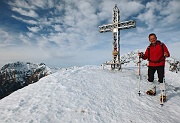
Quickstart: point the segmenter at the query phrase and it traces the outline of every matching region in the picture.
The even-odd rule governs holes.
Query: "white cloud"
[[[0,45],[2,47],[8,46],[6,47],[10,46],[21,45],[27,44],[26,45],[28,44],[29,46],[30,44],[28,37],[27,37],[22,34],[18,34],[20,35],[14,34],[14,35],[6,33],[9,35],[3,36],[0,38],[1,42],[2,41]],[[0,33],[1,35],[1,31]]]
[[[164,26],[166,25],[179,24],[180,23],[179,18],[180,20],[180,13],[179,15],[180,9],[180,1],[178,0],[172,0],[174,1],[170,1],[167,6],[166,8],[165,6],[161,12],[162,15],[165,16],[162,21]]]
[[[56,25],[58,24],[54,25],[53,26],[54,30],[60,32],[64,30],[62,28],[61,25]]]
[[[12,0],[14,1],[9,1],[8,4],[12,6],[14,6],[20,8],[32,9],[36,9],[36,7],[35,6],[30,4],[29,1],[27,2],[24,0]]]
[[[24,42],[23,43],[23,44],[30,45],[31,45],[30,40],[28,37],[22,34],[20,34],[19,37],[19,39],[22,39],[20,41]]]
[[[22,8],[12,7],[12,11],[18,12],[18,13],[22,15],[31,17],[35,18],[39,16],[38,15],[34,10],[23,10]]]
[[[14,15],[10,16],[14,18],[15,18],[15,19],[23,22],[29,24],[33,25],[33,24],[37,25],[39,23],[37,21],[31,20],[27,20],[20,17],[18,17]]]
[[[40,28],[36,26],[32,27],[27,27],[31,32],[36,33],[40,30]]]
[[[7,32],[0,28],[0,36],[1,34],[0,38],[1,44],[0,42],[0,47],[4,47],[13,46],[18,42],[14,39],[16,39],[16,37],[13,37],[10,32]]]
[[[142,33],[145,32],[146,29],[142,27],[136,27],[138,33]]]
[[[119,17],[123,20],[124,20],[128,17],[139,13],[139,12],[146,7],[143,5],[138,1],[128,1],[130,2],[126,1],[122,1],[120,5],[120,11],[121,17]]]
[[[146,9],[150,9],[154,11],[160,11],[162,8],[162,2],[154,1],[150,1],[152,2],[148,2],[146,5]]]
[[[39,18],[38,23],[39,24],[42,26],[51,26],[54,19],[52,18],[42,17],[44,18]]]
[[[112,36],[111,32],[103,34],[100,34],[97,27],[103,24],[107,24],[112,23],[112,10],[116,3],[120,11],[120,17],[121,21],[127,21],[127,18],[136,19],[136,29],[129,29],[125,31],[121,31],[121,52],[125,53],[125,51],[131,51],[134,49],[143,48],[149,45],[148,38],[147,38],[149,33],[153,32],[157,33],[158,37],[164,41],[170,42],[172,39],[174,43],[177,42],[176,37],[179,38],[178,34],[174,34],[174,30],[175,26],[172,26],[172,28],[166,28],[166,21],[170,25],[172,25],[174,20],[179,21],[179,0],[164,1],[160,1],[154,0],[146,4],[142,4],[141,0],[120,0],[122,1],[114,0],[74,0],[76,1],[69,0],[59,1],[55,3],[55,1],[33,0],[29,0],[28,2],[19,0],[15,0],[14,2],[10,4],[14,10],[22,15],[26,13],[30,17],[37,18],[33,20],[30,20],[26,18],[20,17],[16,14],[11,16],[15,19],[25,23],[28,30],[27,32],[17,35],[8,33],[3,38],[10,42],[5,42],[0,45],[7,44],[16,44],[17,38],[22,45],[27,45],[27,49],[30,50],[36,49],[34,50],[41,53],[37,53],[40,57],[43,50],[46,57],[38,58],[39,61],[45,60],[50,63],[49,59],[56,59],[56,61],[62,61],[65,63],[66,60],[73,61],[82,62],[78,59],[84,59],[88,55],[95,59],[98,57],[104,57],[104,59],[111,60]],[[11,40],[7,37],[16,37]],[[29,53],[24,54],[23,58],[25,58],[25,55],[29,55],[30,51]],[[31,46],[36,46],[33,48],[28,48]],[[90,61],[88,58],[86,62]],[[35,60],[35,57],[31,57]],[[57,60],[60,59],[65,59],[63,60]],[[39,48],[41,50],[36,50]],[[3,32],[2,35],[5,35]],[[44,13],[42,12],[47,11]]]
[[[35,5],[33,6],[39,7],[43,9],[51,8],[54,7],[54,1],[52,0],[46,0],[48,1],[44,0],[29,0],[30,4]]]
[[[148,29],[153,29],[153,28],[161,25],[162,24],[158,22],[162,19],[161,15],[157,14],[162,10],[163,7],[161,6],[164,5],[160,2],[156,1],[151,1],[152,2],[148,2],[146,5],[146,7],[144,13],[140,13],[137,17],[137,19],[138,19],[143,22],[146,23],[147,27],[148,25]]]
[[[149,27],[150,29],[154,27],[154,25],[157,21],[157,19],[155,15],[154,14],[153,10],[149,10],[145,13],[141,14],[139,14],[137,18],[141,21],[146,23],[148,25],[148,29]]]
[[[31,38],[35,35],[31,32],[28,32],[26,33],[29,38]]]
[[[176,58],[180,60],[179,50],[180,44],[180,39],[179,42],[173,43],[168,44],[170,53],[172,57]]]
[[[162,10],[163,8],[163,11],[161,11],[161,14],[166,15],[175,14],[179,14],[180,8],[180,1],[178,0],[172,0],[165,4],[167,6],[163,6]]]
[[[146,5],[146,9],[144,13],[140,13],[137,17],[139,20],[146,23],[149,29],[153,29],[155,27],[162,28],[176,24],[180,23],[179,22],[180,14],[179,15],[180,9],[180,1],[176,0],[171,0],[173,1],[152,1],[147,3]]]
[[[21,33],[20,34],[16,33],[12,33],[8,32],[5,31],[0,29],[0,35],[1,35],[0,39],[1,43],[0,46],[1,48],[5,47],[9,47],[13,46],[20,45],[20,46],[25,44],[26,45],[30,45],[31,44],[28,37],[27,37]]]
[[[1,29],[0,28],[0,32],[1,38],[0,36],[1,40],[6,41],[9,36],[9,34],[3,30]]]
[[[13,46],[11,47],[1,48],[0,56],[1,60],[0,65],[3,65],[10,62],[14,62],[18,61],[29,62],[40,63],[46,59],[50,57],[50,55],[49,57],[47,53],[46,55],[46,52],[37,47],[21,46]],[[1,63],[3,62],[4,64]]]

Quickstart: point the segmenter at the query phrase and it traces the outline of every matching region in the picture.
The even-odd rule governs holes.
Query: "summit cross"
[[[112,35],[113,39],[112,41],[113,47],[113,53],[112,51],[113,60],[111,62],[107,63],[104,64],[109,65],[111,65],[111,70],[116,69],[120,70],[121,69],[120,54],[120,30],[132,28],[135,28],[136,26],[136,22],[133,20],[126,21],[124,22],[120,22],[120,19],[119,10],[116,4],[115,7],[114,6],[112,14],[112,19],[113,23],[111,24],[110,24],[99,26],[99,32],[102,33],[107,32],[111,32],[114,34]]]

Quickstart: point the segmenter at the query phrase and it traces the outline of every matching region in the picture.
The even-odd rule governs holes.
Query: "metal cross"
[[[124,22],[120,22],[120,19],[119,10],[117,6],[117,3],[113,9],[113,19],[112,17],[113,24],[110,24],[99,26],[99,32],[102,33],[107,32],[111,32],[113,33],[112,37],[113,35],[113,53],[112,51],[113,60],[111,62],[107,63],[104,64],[108,65],[111,65],[111,69],[116,69],[120,70],[121,69],[120,54],[120,30],[124,29],[135,28],[136,26],[136,22],[133,20],[126,21]]]

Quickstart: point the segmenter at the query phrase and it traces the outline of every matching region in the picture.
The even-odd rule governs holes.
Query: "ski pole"
[[[165,68],[164,68],[163,86],[161,87],[161,106],[163,106],[164,103],[164,97],[166,101],[166,89],[165,89]],[[165,97],[164,96],[165,96]]]
[[[138,88],[138,93],[140,97],[140,85],[141,77],[140,64],[141,60],[140,62],[140,57],[139,55],[138,62],[138,73],[139,77]]]
[[[161,96],[160,100],[161,98],[160,102],[161,101],[160,105],[163,106],[164,102],[164,100],[165,90],[163,90],[161,89]],[[165,83],[165,77],[164,75],[163,81],[163,85],[161,86],[166,86],[164,85]],[[161,88],[165,88],[166,87],[161,87]]]

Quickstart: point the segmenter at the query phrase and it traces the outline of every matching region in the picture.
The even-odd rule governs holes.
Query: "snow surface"
[[[141,67],[142,78],[139,82],[138,70],[138,66],[130,67],[123,67],[122,71],[113,71],[106,69],[103,70],[100,66],[89,66],[78,67],[74,67],[66,69],[60,69],[56,72],[41,79],[37,82],[19,90],[0,100],[0,123],[176,123],[180,122],[180,74],[171,72],[166,69],[166,77],[167,101],[162,108],[159,100],[160,92],[158,82],[157,85],[157,96],[152,96],[146,95],[145,92],[148,87],[147,78],[147,67]],[[138,95],[138,82],[140,83],[141,96]]]

